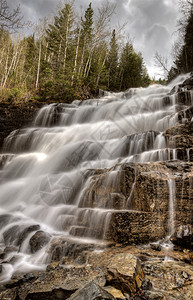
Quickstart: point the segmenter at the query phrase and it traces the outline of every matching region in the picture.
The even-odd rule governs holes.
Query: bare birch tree
[[[16,31],[17,29],[22,28],[24,24],[22,22],[23,17],[21,14],[20,10],[20,6],[18,6],[14,9],[11,11],[7,3],[7,0],[0,0],[0,27],[11,31]]]

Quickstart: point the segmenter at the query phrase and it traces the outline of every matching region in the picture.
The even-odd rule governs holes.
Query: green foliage
[[[51,53],[52,57],[52,67],[55,72],[57,72],[63,68],[65,68],[65,55],[67,55],[66,51],[69,37],[72,33],[71,30],[73,22],[73,14],[72,5],[68,3],[66,3],[63,9],[59,10],[58,15],[59,16],[55,16],[54,20],[54,24],[49,24],[49,27],[46,32],[47,32],[46,39],[48,44],[48,48]]]
[[[112,33],[112,35],[110,43],[110,47],[108,56],[107,61],[108,77],[108,87],[109,89],[114,91],[118,90],[119,86],[118,88],[118,46],[116,37],[116,33],[115,28]]]
[[[18,38],[14,40],[11,39],[9,32],[0,29],[0,54],[2,58],[0,61],[0,78],[1,88],[7,101],[17,101],[17,99],[28,99],[30,94],[33,101],[61,102],[70,102],[75,99],[85,99],[97,94],[99,89],[118,91],[132,87],[145,86],[149,84],[150,80],[141,55],[135,52],[133,46],[129,43],[122,45],[118,38],[115,29],[110,34],[108,26],[104,28],[100,28],[100,20],[104,19],[104,15],[100,16],[97,23],[94,17],[94,11],[90,2],[82,18],[78,21],[71,2],[66,2],[56,15],[51,23],[45,25],[44,29],[29,36],[22,39]],[[108,10],[100,9],[97,12],[108,16]]]
[[[7,102],[16,102],[20,101],[24,98],[26,94],[26,90],[24,89],[19,88],[15,87],[14,88],[8,89],[5,90],[3,94],[4,101]]]
[[[143,59],[140,53],[138,54],[134,51],[133,47],[131,44],[127,43],[124,48],[122,52],[120,63],[120,72],[121,76],[120,83],[120,89],[126,90],[132,87],[136,87],[145,86],[149,85],[150,81],[149,74],[148,76],[147,71],[143,63]]]
[[[85,12],[84,19],[82,18],[81,17],[82,34],[82,38],[86,40],[84,41],[87,42],[87,43],[92,41],[93,33],[93,16],[94,12],[92,8],[92,3],[90,3],[89,6]]]

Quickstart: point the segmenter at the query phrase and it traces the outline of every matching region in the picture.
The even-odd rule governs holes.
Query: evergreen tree
[[[66,3],[63,9],[59,10],[58,15],[59,16],[55,16],[54,23],[53,25],[49,23],[49,27],[47,31],[47,35],[48,49],[49,49],[51,53],[51,57],[52,65],[54,72],[58,72],[65,71],[66,67],[67,57],[69,53],[68,50],[69,43],[69,39],[71,38],[72,33],[71,28],[72,30],[73,20],[73,12],[72,5],[68,3]]]
[[[33,87],[32,86],[34,87],[35,83],[35,63],[37,54],[36,51],[35,37],[33,33],[32,35],[26,38],[25,37],[23,41],[25,49],[24,69],[26,76],[26,85],[29,89]]]
[[[80,65],[79,72],[80,73],[82,77],[88,77],[90,69],[93,51],[93,47],[92,43],[93,39],[93,16],[94,12],[92,8],[92,4],[90,2],[89,6],[85,12],[84,19],[82,17],[81,22],[81,44],[82,52]]]
[[[85,40],[85,42],[90,42],[92,41],[93,31],[93,16],[94,12],[92,8],[92,3],[90,3],[89,6],[85,12],[84,19],[82,17],[81,21],[82,31],[82,36]]]
[[[74,99],[85,99],[97,93],[98,89],[106,89],[115,91],[148,84],[149,80],[148,74],[143,62],[142,56],[134,51],[132,44],[126,44],[119,56],[120,42],[117,38],[116,31],[113,30],[109,43],[110,27],[110,17],[112,16],[114,9],[107,0],[98,10],[98,13],[95,18],[91,2],[80,20],[76,19],[72,3],[66,2],[63,7],[59,9],[57,16],[54,17],[53,22],[49,24],[44,20],[36,28],[35,33],[22,39],[12,36],[4,28],[0,28],[0,84],[1,94],[14,101],[25,94],[25,99],[29,97],[32,93],[36,99],[43,99],[43,101],[59,101],[70,102]]]
[[[144,67],[143,60],[141,53],[137,54],[134,50],[132,45],[128,43],[127,43],[124,48],[121,56],[120,63],[120,89],[122,90],[130,89],[128,88],[134,87],[147,86],[150,82],[149,76],[148,76],[146,68]]]
[[[111,90],[117,90],[118,88],[118,46],[116,38],[116,33],[115,28],[112,33],[112,37],[110,43],[110,48],[107,61],[108,75],[109,78],[108,83],[108,88]]]
[[[193,9],[191,9],[189,17],[187,21],[187,24],[185,28],[184,43],[184,45],[183,45],[180,53],[175,62],[175,64],[179,73],[185,73],[189,72],[193,70]]]

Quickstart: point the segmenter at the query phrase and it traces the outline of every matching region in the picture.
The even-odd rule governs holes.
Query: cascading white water
[[[175,187],[175,179],[173,178],[169,178],[168,182],[169,194],[169,211],[168,226],[169,230],[168,231],[170,237],[174,232],[175,230],[175,192],[176,194]]]
[[[66,239],[74,239],[87,243],[101,243],[103,239],[110,220],[110,215],[113,210],[110,204],[106,206],[100,203],[94,206],[83,201],[82,196],[90,183],[89,174],[93,169],[108,168],[120,163],[168,160],[170,156],[170,149],[167,149],[167,144],[162,132],[176,123],[176,103],[173,95],[167,97],[167,103],[165,97],[173,85],[163,87],[155,85],[148,88],[133,89],[124,93],[107,93],[103,98],[84,101],[75,101],[71,104],[53,104],[42,108],[36,117],[31,128],[15,131],[5,140],[4,151],[11,155],[0,174],[0,203],[1,207],[0,216],[0,245],[2,252],[7,245],[13,247],[10,256],[3,265],[3,269],[1,281],[7,281],[16,270],[26,271],[43,267],[47,260],[48,255],[46,251],[48,244],[35,253],[31,253],[29,245],[30,239],[39,228],[49,234],[50,243],[54,237],[66,237]],[[111,174],[108,179],[113,185],[117,181],[118,173]],[[126,210],[128,206],[127,200],[119,209]],[[24,238],[21,244],[21,237],[28,228],[31,228]],[[185,81],[185,76],[179,78],[175,84]],[[18,258],[9,262],[13,256]]]

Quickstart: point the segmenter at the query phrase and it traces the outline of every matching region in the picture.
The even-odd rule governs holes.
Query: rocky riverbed
[[[76,259],[72,257],[65,257],[58,261],[54,261],[48,265],[45,271],[41,272],[32,272],[22,275],[18,274],[13,277],[12,280],[1,287],[0,299],[8,299],[12,300],[17,299],[38,299],[36,300],[59,299],[80,300],[87,299],[92,300],[101,299],[123,299],[138,300],[153,299],[162,300],[166,299],[171,300],[177,299],[181,300],[192,299],[193,291],[193,252],[184,248],[173,250],[167,247],[167,245],[161,246],[157,243],[146,246],[132,246],[122,247],[119,245],[112,245],[104,249],[99,248],[94,251],[84,250],[80,252]]]

